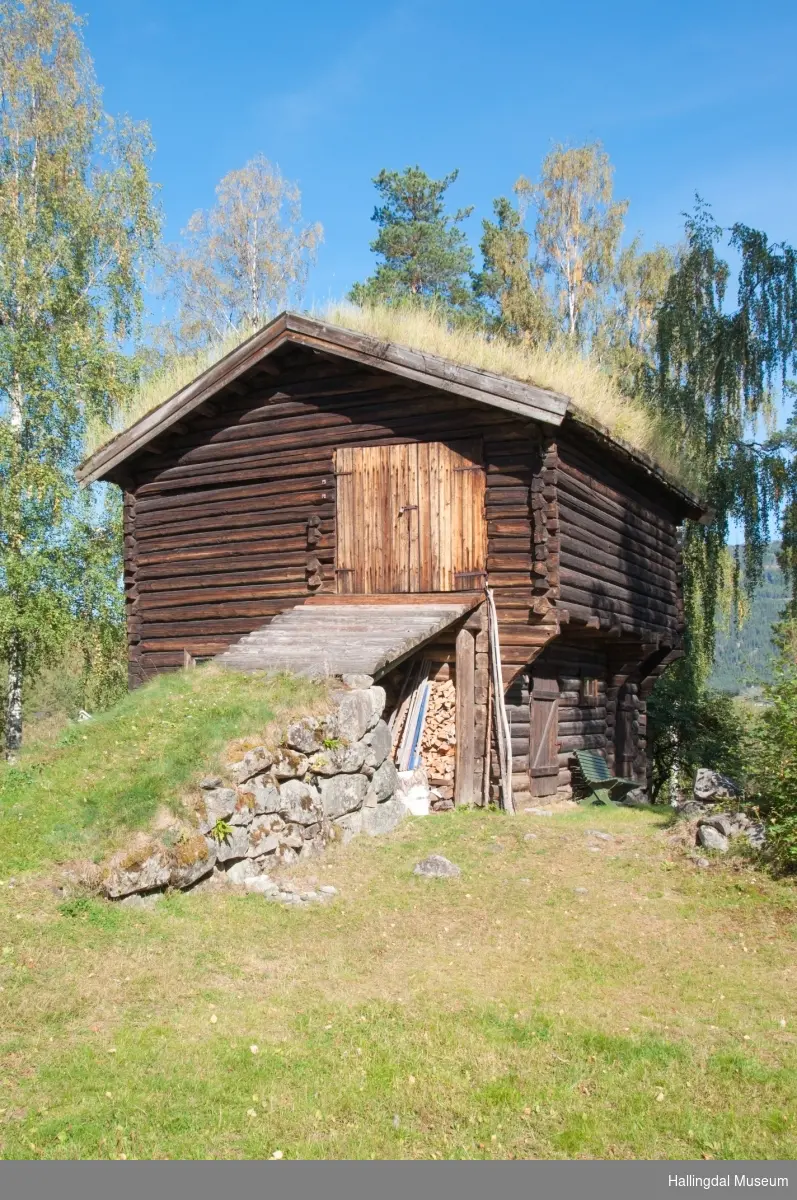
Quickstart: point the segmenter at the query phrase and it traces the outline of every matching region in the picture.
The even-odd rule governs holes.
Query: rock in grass
[[[613,840],[613,835],[608,833],[592,829],[587,830],[587,835],[601,840],[608,841]]]
[[[217,845],[212,839],[197,835],[176,844],[172,851],[174,862],[169,881],[171,886],[177,888],[187,888],[212,871],[217,859]]]
[[[243,826],[234,826],[226,838],[216,841],[217,851],[217,860],[221,863],[246,857],[249,846],[249,827]]]
[[[712,826],[704,825],[699,827],[697,834],[697,842],[706,849],[715,851],[723,854],[727,852],[729,847],[729,842],[726,836]]]
[[[362,831],[372,836],[379,836],[393,831],[405,818],[408,814],[409,810],[400,798],[395,797],[372,807],[365,807],[361,810],[362,814]]]
[[[111,899],[119,899],[133,893],[150,891],[167,886],[170,880],[172,869],[172,863],[167,849],[163,846],[145,839],[140,839],[127,850],[115,855],[109,864],[110,868],[103,885],[104,894]]]
[[[280,801],[279,812],[285,821],[301,825],[311,825],[318,822],[322,814],[320,794],[317,789],[301,781],[295,779],[287,781],[281,785],[279,791]]]
[[[209,833],[215,826],[219,820],[227,820],[234,811],[238,798],[238,794],[235,789],[222,787],[207,790],[203,793],[204,817],[200,824],[200,828],[203,833]]]
[[[369,780],[362,774],[339,775],[323,781],[321,788],[321,796],[324,813],[326,817],[334,820],[361,807],[368,787]]]
[[[371,788],[375,794],[379,804],[389,799],[397,790],[400,782],[397,770],[392,760],[387,758],[375,772],[371,781]]]
[[[461,869],[445,857],[437,854],[432,854],[414,866],[413,874],[426,878],[453,878],[461,875]]]
[[[752,822],[745,831],[744,835],[752,848],[758,850],[763,849],[766,843],[766,826],[761,822]]]

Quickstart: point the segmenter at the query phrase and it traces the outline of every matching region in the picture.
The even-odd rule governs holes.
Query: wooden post
[[[183,653],[183,668],[187,669],[193,668],[197,665],[195,659],[185,647]]]
[[[456,654],[455,666],[456,674],[456,721],[455,806],[474,804],[474,764],[475,760],[474,715],[475,651],[475,640],[473,634],[464,627],[458,633],[455,646]]]

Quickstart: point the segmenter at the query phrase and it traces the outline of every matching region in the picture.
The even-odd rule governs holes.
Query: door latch
[[[400,507],[398,516],[402,516],[405,511],[417,511],[419,505],[413,504],[405,505]]]

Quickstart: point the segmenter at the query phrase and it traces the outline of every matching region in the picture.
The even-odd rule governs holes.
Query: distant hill
[[[717,636],[715,666],[709,683],[713,688],[735,694],[747,687],[767,682],[771,677],[771,661],[773,650],[771,639],[771,627],[779,618],[788,597],[786,584],[776,561],[777,544],[773,544],[766,551],[762,584],[753,599],[749,616],[740,629],[734,626],[727,630],[720,629]]]

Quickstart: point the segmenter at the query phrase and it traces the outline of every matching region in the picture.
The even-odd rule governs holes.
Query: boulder
[[[698,828],[710,828],[714,829],[726,838],[733,836],[737,831],[737,825],[730,813],[721,813],[706,817],[701,818],[698,822]]]
[[[371,781],[371,788],[376,795],[377,800],[380,804],[394,795],[399,787],[399,778],[397,770],[393,761],[388,759],[375,772]]]
[[[699,801],[692,800],[688,800],[674,806],[674,813],[677,818],[690,820],[708,814],[709,810],[707,806]]]
[[[246,795],[251,796],[254,802],[253,812],[255,817],[278,812],[281,804],[280,791],[272,782],[266,784],[250,783],[243,789]]]
[[[217,841],[217,861],[221,863],[246,857],[249,849],[249,839],[251,826],[234,826],[226,838]]]
[[[276,895],[279,891],[278,885],[273,882],[267,875],[262,874],[248,877],[243,881],[247,891],[267,896]]]
[[[372,713],[368,723],[367,729],[370,730],[375,727],[381,718],[385,708],[386,700],[386,692],[384,688],[375,684],[370,689],[370,694],[372,709]]]
[[[308,769],[308,760],[307,756],[296,751],[281,747],[275,753],[270,771],[277,780],[284,780],[303,777]]]
[[[743,833],[752,849],[758,850],[763,849],[766,843],[766,828],[763,822],[751,822]]]
[[[217,775],[205,777],[201,780],[199,785],[202,790],[212,790],[223,785],[223,779]]]
[[[197,835],[178,843],[173,849],[174,864],[169,879],[170,886],[177,888],[188,888],[213,870],[217,860],[218,847],[213,839]]]
[[[233,764],[228,768],[231,777],[235,783],[243,783],[257,775],[265,772],[271,767],[273,760],[273,755],[264,745],[248,751],[240,762]]]
[[[696,774],[693,792],[694,800],[711,803],[718,803],[739,795],[739,788],[731,779],[715,771],[701,767]]]
[[[410,811],[400,798],[392,798],[372,808],[365,808],[361,809],[362,825],[362,831],[372,836],[376,836],[390,833],[403,821]]]
[[[347,688],[356,689],[370,689],[374,682],[373,677],[365,674],[343,674],[342,681]]]
[[[367,791],[369,782],[363,774],[352,774],[350,775],[339,775],[323,781],[321,785],[321,797],[323,809],[325,816],[334,820],[361,807]]]
[[[307,717],[290,725],[287,730],[286,740],[289,747],[306,755],[310,755],[322,748],[324,736],[320,728],[321,723],[315,718]]]
[[[334,694],[337,705],[337,722],[340,739],[351,745],[360,741],[368,730],[375,725],[378,717],[374,717],[375,704],[371,694],[371,689],[356,689]]]
[[[259,858],[276,850],[280,843],[280,837],[284,828],[284,823],[281,818],[269,815],[254,818],[249,831],[249,836],[246,854],[250,858]]]
[[[697,843],[707,849],[716,851],[723,854],[727,852],[729,847],[728,838],[712,826],[708,825],[702,825],[698,828],[697,835]]]
[[[215,788],[206,790],[203,794],[204,816],[200,821],[200,830],[204,833],[210,832],[215,826],[219,820],[227,820],[234,811],[238,798],[238,792],[232,788]]]
[[[167,886],[170,880],[172,869],[172,863],[168,851],[160,844],[142,840],[131,849],[116,855],[111,859],[108,873],[104,881],[103,888],[106,896],[114,900],[134,893],[149,891]]]
[[[233,826],[247,826],[251,823],[256,811],[255,800],[253,796],[250,792],[239,793],[234,809],[228,819],[228,823]]]
[[[358,835],[362,832],[363,822],[363,810],[361,809],[336,818],[334,822],[335,835],[345,845],[354,837]]]
[[[279,793],[280,799],[279,812],[286,822],[291,822],[301,825],[310,825],[319,821],[322,811],[320,794],[317,789],[299,780],[288,780],[280,786]]]
[[[373,729],[367,732],[363,740],[365,747],[364,764],[377,770],[386,760],[392,749],[392,734],[385,721],[380,718]]]
[[[428,878],[452,878],[462,875],[459,867],[443,856],[436,854],[432,854],[414,866],[413,874]]]
[[[227,881],[236,884],[244,884],[247,880],[260,877],[260,871],[256,860],[247,858],[234,862],[225,873]]]
[[[359,772],[363,766],[365,755],[367,748],[360,741],[351,745],[344,745],[331,749],[323,749],[312,755],[309,761],[309,770],[314,774],[327,777],[338,774]]]

